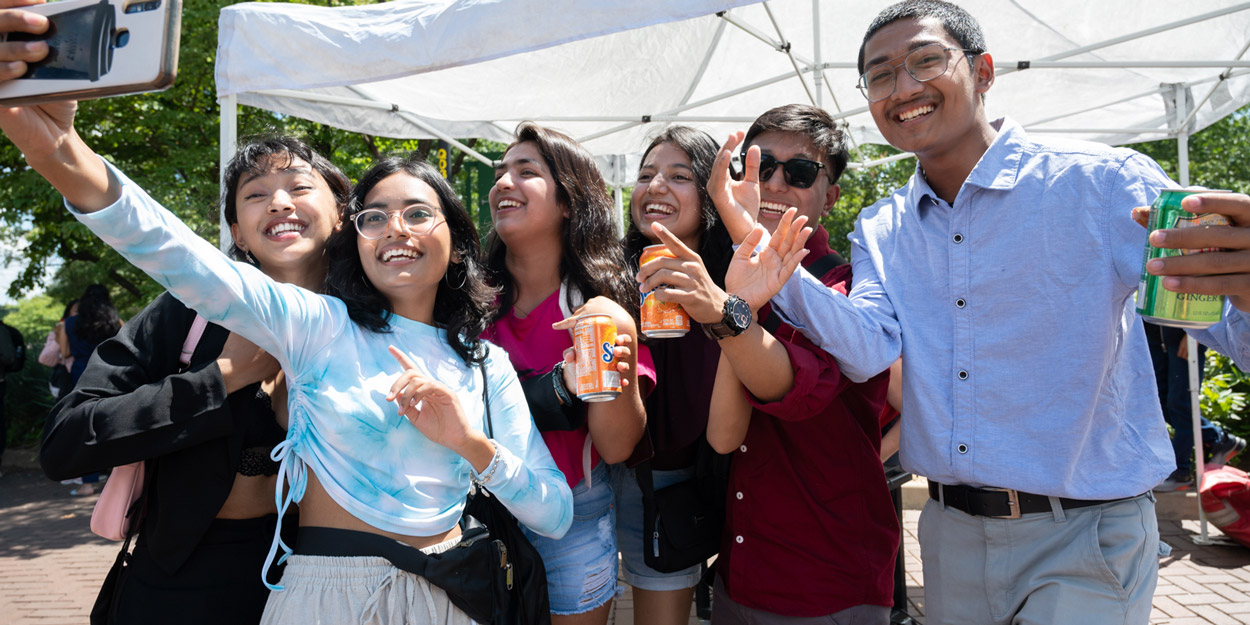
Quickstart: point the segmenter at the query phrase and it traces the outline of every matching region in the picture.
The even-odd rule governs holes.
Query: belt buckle
[[[992,487],[987,487],[982,489],[988,491],[1005,493],[1008,497],[1008,505],[1010,512],[1006,515],[987,515],[988,518],[1009,519],[1019,519],[1021,516],[1021,510],[1018,491],[1014,489]]]

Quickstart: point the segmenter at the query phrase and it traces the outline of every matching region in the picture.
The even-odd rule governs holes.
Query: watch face
[[[752,315],[749,307],[745,301],[734,295],[729,301],[730,302],[727,319],[738,333],[744,331],[750,324],[752,319]]]

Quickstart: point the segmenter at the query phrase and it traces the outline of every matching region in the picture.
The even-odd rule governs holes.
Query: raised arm
[[[891,300],[857,230],[852,239],[853,284],[849,295],[831,289],[804,271],[799,271],[782,285],[778,293],[772,300],[774,311],[816,345],[833,356],[843,374],[855,382],[864,382],[888,368],[902,353],[901,329]],[[856,229],[864,227],[862,216]]]
[[[238,333],[275,356],[291,372],[299,368],[288,366],[294,354],[313,354],[335,328],[317,327],[321,323],[347,323],[345,315],[330,315],[330,304],[323,298],[294,286],[277,283],[254,267],[231,261],[214,246],[200,238],[176,217],[92,151],[73,128],[74,103],[51,103],[38,106],[0,109],[0,128],[23,152],[28,163],[62,193],[78,218],[106,242],[205,318]]]

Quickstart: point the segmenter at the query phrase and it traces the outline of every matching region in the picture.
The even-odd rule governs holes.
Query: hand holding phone
[[[41,4],[44,0],[0,0],[0,38],[8,39],[4,34],[17,33],[40,35],[46,32],[49,22],[46,16],[21,8]],[[40,41],[13,41],[0,42],[0,82],[20,77],[28,71],[27,64],[42,60],[46,55],[48,50],[47,43]]]
[[[0,29],[0,45],[34,55],[39,47],[26,45],[37,41],[46,44],[46,54],[39,60],[24,60],[26,71],[16,78],[0,84],[0,104],[9,106],[68,99],[83,99],[164,89],[172,84],[176,70],[181,8],[181,0],[64,0],[60,2],[28,6],[21,13],[37,12],[47,17],[46,29],[40,35],[18,29],[6,32]]]

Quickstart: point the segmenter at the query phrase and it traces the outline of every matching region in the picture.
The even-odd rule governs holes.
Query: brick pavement
[[[0,625],[84,625],[96,592],[116,553],[118,545],[91,535],[87,525],[96,497],[74,498],[68,495],[69,488],[47,480],[36,469],[7,466],[0,480]],[[1190,540],[1198,531],[1197,521],[1160,521],[1162,539],[1173,547],[1172,555],[1160,559],[1160,576],[1151,625],[1205,625],[1250,624],[1250,549],[1238,546],[1197,546]],[[922,578],[915,535],[918,511],[904,511],[906,573],[911,615],[923,624]],[[612,624],[632,624],[632,602],[628,592],[615,604]],[[692,615],[691,625],[699,623]]]

